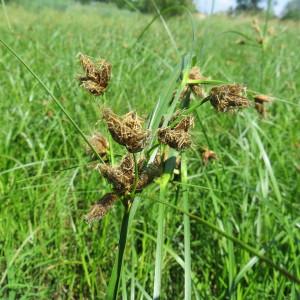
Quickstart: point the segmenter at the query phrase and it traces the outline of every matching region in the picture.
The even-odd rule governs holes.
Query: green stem
[[[184,297],[185,300],[190,300],[191,298],[191,281],[192,283],[191,274],[191,260],[190,237],[190,218],[188,215],[184,214],[184,276],[185,280],[184,289],[185,290]],[[183,152],[181,162],[181,183],[186,184],[188,180],[187,177],[187,171],[186,158]],[[189,211],[189,210],[188,187],[186,185],[183,189],[183,207],[185,211]]]
[[[130,208],[125,208],[122,221],[120,235],[119,240],[119,244],[117,258],[114,265],[111,276],[107,291],[106,298],[108,300],[113,300],[117,299],[118,292],[120,280],[122,269],[124,254],[128,233],[128,225],[130,213]]]
[[[59,108],[65,115],[69,120],[73,126],[92,150],[98,159],[103,163],[105,162],[103,160],[96,150],[92,145],[87,138],[73,119],[65,109],[58,99],[57,99],[45,84],[38,76],[22,59],[11,47],[2,40],[0,38],[0,41],[4,46],[6,48],[18,59],[39,83],[50,96]]]

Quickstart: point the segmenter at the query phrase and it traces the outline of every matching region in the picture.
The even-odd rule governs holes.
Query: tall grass
[[[182,180],[182,188],[189,187],[190,229],[192,277],[194,294],[202,298],[218,299],[226,297],[234,299],[257,298],[297,299],[298,286],[276,270],[257,263],[257,255],[271,256],[278,265],[284,265],[299,278],[299,213],[299,187],[297,180],[300,156],[297,151],[299,124],[299,107],[297,101],[299,57],[297,50],[297,30],[293,26],[271,22],[277,32],[264,58],[264,77],[260,81],[259,53],[250,47],[237,45],[235,36],[219,33],[225,30],[230,31],[238,26],[243,34],[252,35],[250,20],[231,20],[221,17],[196,22],[196,51],[201,53],[200,61],[204,74],[226,81],[246,82],[253,89],[272,94],[288,102],[277,100],[270,108],[270,117],[262,121],[252,110],[230,118],[215,113],[207,106],[197,110],[202,126],[195,128],[193,149],[186,153],[187,178]],[[0,292],[2,298],[48,299],[54,297],[103,299],[116,253],[122,207],[118,206],[98,224],[90,228],[81,219],[92,202],[110,188],[99,176],[88,169],[89,162],[84,155],[79,136],[76,131],[53,105],[47,95],[4,48],[0,48],[1,78],[1,149],[0,191],[1,195],[0,238],[0,268],[2,272]],[[75,55],[81,51],[94,56],[106,57],[114,65],[112,85],[105,99],[117,110],[124,112],[134,108],[141,112],[149,111],[149,102],[153,108],[160,92],[170,95],[173,89],[169,79],[179,58],[158,22],[153,24],[133,50],[128,48],[136,39],[148,18],[134,13],[112,11],[114,22],[100,6],[97,12],[87,8],[74,9],[66,13],[48,10],[37,16],[23,9],[6,7],[14,33],[9,32],[6,23],[0,24],[1,36],[35,71],[70,113],[85,135],[100,127],[98,104],[73,85],[76,72]],[[155,275],[154,261],[156,233],[158,191],[156,186],[142,194],[128,236],[121,280],[121,295],[151,298]],[[161,267],[160,295],[162,299],[184,298],[184,272],[188,263],[186,252],[187,236],[182,235],[188,223],[179,211],[164,207],[165,235],[160,235]],[[227,235],[232,235],[263,250],[259,253],[250,253],[209,231],[194,215],[201,216]],[[179,48],[183,49],[191,41],[185,36],[190,27],[179,18],[168,23]],[[219,160],[205,166],[201,162],[199,146],[208,144],[218,154]],[[178,184],[169,184],[163,195],[169,205],[173,203]],[[117,146],[113,151],[116,158],[123,154]]]

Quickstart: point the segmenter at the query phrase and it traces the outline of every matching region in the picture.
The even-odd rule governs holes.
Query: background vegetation
[[[195,52],[204,75],[230,82],[243,82],[252,89],[279,97],[270,107],[268,119],[261,119],[253,109],[234,115],[216,114],[210,106],[204,106],[198,111],[201,123],[194,131],[194,147],[187,153],[188,165],[189,200],[191,212],[213,223],[226,232],[261,249],[277,263],[285,265],[294,275],[300,277],[300,239],[299,224],[300,112],[299,108],[300,66],[298,23],[271,21],[268,25],[273,31],[265,50],[247,43],[241,43],[236,31],[255,37],[250,18],[211,17],[199,20],[195,14],[196,43]],[[111,189],[97,172],[92,169],[80,138],[62,114],[33,78],[2,46],[0,52],[0,259],[0,299],[103,299],[116,252],[122,209],[118,204],[103,220],[90,227],[82,221],[91,204]],[[151,18],[135,12],[121,11],[110,5],[71,6],[65,11],[46,9],[37,14],[18,6],[7,6],[7,14],[0,12],[0,36],[25,60],[53,91],[86,134],[105,130],[99,119],[99,106],[104,102],[121,114],[133,109],[145,117],[156,102],[181,58],[173,46],[162,24],[157,21],[136,44],[137,38]],[[193,299],[299,299],[299,287],[227,240],[217,235],[192,219],[191,232]],[[130,229],[121,284],[122,299],[150,299],[153,287],[158,185],[155,185],[140,196],[140,205]],[[166,237],[164,244],[162,299],[183,299],[183,215],[166,207]],[[100,100],[93,99],[77,86],[76,75],[80,72],[76,57],[79,52],[106,59],[113,64],[113,78],[108,93]],[[191,28],[189,18],[184,15],[169,20],[168,24],[180,53],[186,52],[191,46]],[[169,187],[166,201],[181,207],[183,186],[174,183]],[[204,145],[217,152],[218,160],[206,165],[202,163],[200,150]],[[115,159],[123,155],[120,148],[114,148]]]

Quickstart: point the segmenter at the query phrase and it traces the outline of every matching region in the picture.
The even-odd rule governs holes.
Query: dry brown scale
[[[90,139],[88,139],[90,143],[94,148],[101,158],[105,158],[109,150],[109,144],[107,140],[102,134],[98,133],[94,133],[93,135],[88,138]],[[94,152],[92,151],[90,147],[86,147],[86,151],[88,155],[90,155],[94,156]]]
[[[255,97],[254,95],[255,107],[255,108],[260,115],[264,118],[267,116],[267,110],[265,106],[266,103],[270,103],[271,102],[271,98],[269,96],[265,95],[256,95]]]
[[[217,158],[217,156],[215,152],[211,150],[210,150],[207,148],[203,148],[202,150],[201,148],[202,159],[204,164],[206,165],[211,160],[216,160]]]

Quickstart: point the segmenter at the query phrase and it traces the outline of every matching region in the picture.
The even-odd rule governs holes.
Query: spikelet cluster
[[[190,129],[194,127],[194,119],[192,116],[188,116],[184,118],[173,128],[171,127],[163,128],[158,130],[158,139],[161,143],[166,144],[172,148],[177,149],[175,150],[179,151],[183,150],[191,146],[192,141],[191,140],[191,136],[189,132]]]
[[[237,109],[248,107],[250,104],[249,100],[245,96],[246,92],[246,88],[244,86],[235,84],[225,85],[217,86],[212,88],[208,97],[212,106],[218,111],[221,112],[234,111]]]
[[[109,131],[114,140],[121,145],[125,146],[128,151],[132,153],[140,152],[144,149],[146,145],[150,135],[149,131],[143,129],[143,120],[134,112],[129,112],[123,116],[119,116],[115,114],[109,109],[103,109],[103,118],[107,125]]]
[[[107,213],[112,207],[114,203],[118,200],[118,195],[117,195],[113,193],[108,193],[103,196],[99,202],[93,205],[88,213],[85,217],[86,222],[91,223],[95,221],[99,220],[104,217]]]
[[[79,54],[79,59],[83,69],[85,73],[85,75],[79,77],[79,81],[81,86],[95,96],[99,96],[103,94],[106,90],[111,77],[111,70],[112,68],[110,63],[103,59],[98,61],[94,62],[88,57],[82,54]]]

